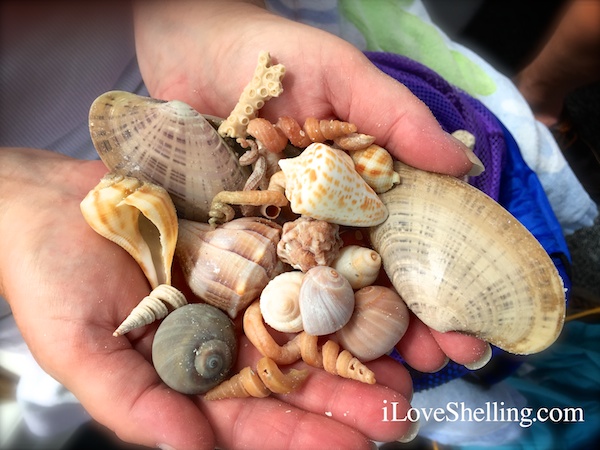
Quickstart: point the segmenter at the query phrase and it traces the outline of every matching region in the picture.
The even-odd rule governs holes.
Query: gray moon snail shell
[[[237,342],[233,323],[221,310],[206,304],[189,304],[171,312],[158,327],[152,346],[152,358],[154,366],[161,379],[172,389],[185,394],[202,394],[224,381],[229,375],[237,357]]]

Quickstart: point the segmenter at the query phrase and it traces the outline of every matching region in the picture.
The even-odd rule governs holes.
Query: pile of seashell
[[[525,354],[541,351],[555,341],[563,325],[565,307],[563,283],[553,263],[536,239],[500,205],[470,185],[453,177],[420,171],[396,161],[368,135],[358,133],[353,123],[309,118],[303,126],[287,116],[272,124],[256,115],[264,102],[282,92],[283,65],[271,65],[269,53],[261,53],[256,72],[230,117],[225,120],[202,115],[181,101],[167,102],[115,90],[101,95],[91,106],[89,122],[93,144],[110,171],[80,204],[85,219],[98,233],[124,247],[141,266],[152,290],[115,331],[115,337],[164,317],[153,340],[153,364],[163,380],[174,389],[189,394],[206,393],[208,399],[292,392],[301,385],[308,372],[292,370],[285,374],[278,368],[299,360],[344,377],[374,384],[374,374],[364,363],[388,353],[407,331],[410,309],[427,325],[441,332],[453,330],[474,335],[512,353]],[[264,356],[255,369],[247,367],[231,378],[238,347],[233,319],[243,315],[243,333]],[[171,284],[171,265],[176,257],[191,290],[202,302],[190,304]],[[355,245],[342,239],[358,230],[368,236],[370,245]],[[284,345],[278,344],[272,330],[292,335]]]

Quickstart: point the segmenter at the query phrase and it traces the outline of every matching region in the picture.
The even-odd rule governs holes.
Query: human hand
[[[73,160],[50,152],[28,149],[3,149],[0,153],[0,235],[6,237],[0,243],[0,293],[8,299],[18,326],[28,346],[41,367],[73,393],[92,416],[124,440],[152,447],[162,443],[178,449],[254,447],[259,448],[369,448],[369,439],[389,441],[410,433],[410,422],[384,422],[382,408],[396,401],[399,418],[409,409],[412,385],[407,372],[394,361],[383,359],[369,364],[379,383],[372,386],[340,378],[313,367],[304,385],[295,393],[263,399],[234,399],[209,402],[198,396],[186,396],[173,391],[162,383],[151,364],[151,344],[157,323],[116,338],[111,335],[114,329],[150,290],[145,277],[133,259],[117,245],[97,235],[84,220],[79,207],[81,201],[107,171],[101,162]],[[255,364],[259,356],[252,346],[242,340],[237,368]]]
[[[256,6],[237,1],[199,2],[139,2],[136,11],[136,38],[139,62],[144,79],[152,96],[166,100],[177,99],[187,102],[201,112],[226,117],[233,108],[241,92],[252,76],[258,54],[262,50],[268,50],[276,61],[285,64],[284,92],[280,98],[269,100],[260,115],[275,121],[280,115],[290,115],[302,123],[306,117],[337,118],[355,123],[361,132],[376,136],[379,144],[388,149],[393,156],[415,167],[460,176],[473,168],[466,147],[443,131],[427,107],[405,87],[380,71],[357,49],[341,39],[317,29],[277,17]],[[418,370],[428,372],[440,369],[449,358],[461,364],[472,364],[476,367],[489,358],[491,350],[485,342],[457,333],[440,333],[428,329],[414,315],[408,333],[398,346],[409,364]]]

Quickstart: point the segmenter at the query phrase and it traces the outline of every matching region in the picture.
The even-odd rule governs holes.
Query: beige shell
[[[298,271],[291,271],[282,273],[273,278],[266,286],[263,290],[260,296],[260,308],[262,316],[265,322],[275,330],[283,332],[298,332],[303,330],[302,319],[300,312],[299,300],[300,288],[305,273]]]
[[[371,285],[377,278],[380,272],[382,263],[380,255],[375,251],[369,248],[357,245],[348,245],[341,248],[337,257],[330,265],[348,280],[353,289],[359,289]]]
[[[174,206],[168,194],[164,189],[149,182],[144,182],[132,177],[125,177],[111,172],[104,176],[96,187],[90,191],[80,204],[81,211],[88,224],[99,234],[124,248],[139,264],[153,289],[159,285],[171,283],[171,267],[178,234],[178,222]]]
[[[89,125],[92,141],[103,162],[110,170],[123,175],[131,176],[163,186],[171,195],[179,216],[190,220],[207,221],[212,199],[218,192],[242,190],[250,172],[248,168],[240,165],[236,154],[219,135],[206,118],[185,103],[175,100],[167,102],[122,91],[110,91],[100,96],[93,102],[89,114]]]
[[[225,311],[233,318],[251,302],[259,297],[260,293],[271,279],[281,271],[282,265],[277,259],[276,247],[281,234],[281,226],[269,220],[260,218],[239,218],[213,229],[207,224],[184,220],[180,220],[179,239],[177,243],[176,254],[187,282],[193,293],[208,303]]]
[[[290,206],[293,212],[340,225],[361,226],[369,226],[381,223],[387,216],[387,210],[375,193],[354,169],[354,165],[351,159],[345,152],[320,143],[315,143],[306,148],[298,157],[279,160],[279,164],[285,175],[285,194],[290,202]]]
[[[420,171],[397,162],[395,166],[403,182],[381,196],[389,211],[389,217],[384,223],[370,230],[370,238],[374,248],[380,253],[385,270],[397,291],[413,312],[427,325],[441,332],[453,330],[469,333],[507,351],[518,354],[531,354],[545,349],[555,341],[563,326],[565,311],[565,293],[562,281],[551,259],[532,234],[508,212],[484,193],[453,177]]]
[[[355,293],[355,307],[352,317],[344,327],[336,332],[335,336],[339,343],[361,361],[365,362],[373,360],[389,352],[402,337],[406,331],[409,323],[409,312],[404,302],[394,290],[386,287],[373,285],[362,288]]]
[[[348,281],[334,269],[326,266],[317,266],[306,272],[300,288],[299,299],[304,331],[311,335],[320,336],[333,333],[344,326],[351,317],[354,306],[354,293]]]
[[[396,184],[400,182],[400,177],[398,173],[394,171],[393,160],[391,156],[387,150],[374,144],[364,149],[349,152],[349,153],[355,165],[355,169],[374,191],[378,193],[383,193],[390,189]]]

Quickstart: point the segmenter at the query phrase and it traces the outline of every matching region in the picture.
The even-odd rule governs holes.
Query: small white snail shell
[[[300,288],[300,295],[299,299],[304,331],[309,334],[319,336],[333,333],[341,328],[348,322],[354,309],[354,292],[348,280],[334,269],[326,266],[317,266],[306,272]]]
[[[260,308],[264,321],[275,330],[283,332],[299,332],[303,330],[302,320],[299,303],[300,287],[305,273],[298,271],[292,271],[279,274],[268,283],[262,292],[260,298]]]
[[[363,287],[371,285],[378,277],[381,267],[382,261],[380,255],[375,251],[366,247],[355,245],[348,245],[341,249],[336,259],[331,263],[331,267],[347,278],[354,290],[359,289]]]
[[[373,285],[362,288],[355,293],[355,308],[353,314],[348,323],[335,334],[336,338],[341,345],[359,359],[364,362],[375,359],[387,353],[399,341],[406,331],[409,321],[409,311],[402,299],[394,290],[386,287]]]

